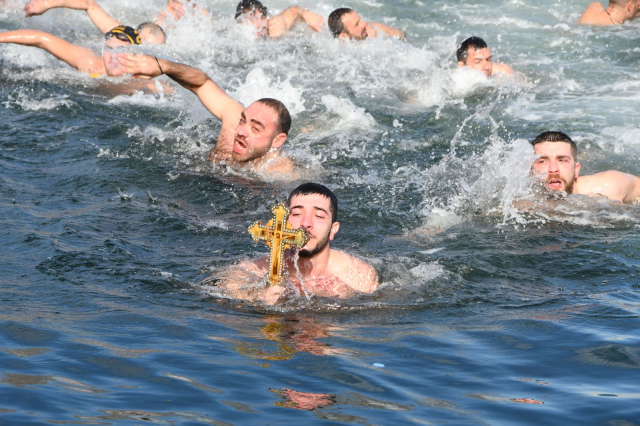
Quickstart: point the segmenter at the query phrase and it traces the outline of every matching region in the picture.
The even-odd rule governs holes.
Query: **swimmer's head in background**
[[[161,27],[154,23],[150,22],[146,22],[138,25],[137,32],[139,33],[141,41],[145,44],[165,44],[166,40],[166,36],[164,31]]]
[[[235,18],[236,19],[247,13],[258,12],[266,18],[268,14],[267,9],[260,1],[256,0],[243,0],[238,3],[236,11]]]
[[[258,0],[242,0],[237,5],[235,17],[236,21],[250,23],[258,29],[258,36],[265,37],[269,35],[268,16],[267,8]]]
[[[348,32],[344,25],[343,21],[343,17],[349,13],[353,12],[353,10],[349,8],[338,8],[332,12],[329,16],[328,21],[328,25],[331,32],[333,36],[337,38],[342,34],[348,34]]]
[[[116,38],[121,41],[126,42],[132,45],[141,45],[141,39],[139,34],[137,30],[131,27],[127,26],[116,26],[105,34],[105,39],[108,40],[112,38]]]
[[[457,50],[457,57],[458,61],[466,64],[468,56],[469,49],[479,50],[484,48],[488,48],[487,44],[482,38],[475,36],[471,36],[461,42]]]

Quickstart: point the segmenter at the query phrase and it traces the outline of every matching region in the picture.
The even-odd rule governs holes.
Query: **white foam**
[[[253,102],[261,98],[276,98],[286,105],[292,117],[294,117],[305,110],[303,97],[304,89],[293,87],[289,78],[282,80],[279,78],[269,78],[262,68],[254,68],[247,76],[246,81],[230,94],[233,98],[239,100],[242,104],[247,106]]]
[[[338,98],[332,95],[325,95],[321,98],[330,116],[337,116],[338,119],[328,119],[333,122],[332,129],[343,131],[351,129],[370,130],[374,127],[376,123],[374,118],[361,107],[356,107],[350,100],[342,98]]]
[[[4,104],[6,108],[18,107],[28,111],[36,111],[56,109],[60,107],[72,108],[76,105],[73,101],[69,100],[69,95],[62,95],[58,96],[50,95],[50,97],[42,99],[38,99],[24,89],[19,89],[15,95],[8,94],[8,100]]]

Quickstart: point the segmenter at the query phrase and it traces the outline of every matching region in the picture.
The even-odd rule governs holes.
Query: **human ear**
[[[271,144],[271,148],[276,149],[280,148],[285,142],[288,136],[284,133],[280,133],[274,137]]]
[[[575,177],[577,178],[579,175],[579,173],[581,169],[581,164],[579,163],[575,163]]]
[[[465,65],[465,63],[461,61],[458,61],[458,67],[461,68],[459,67],[464,67]]]
[[[335,235],[338,231],[340,227],[340,226],[339,222],[335,222],[333,223],[332,223],[330,232],[329,239],[331,242],[333,240]]]

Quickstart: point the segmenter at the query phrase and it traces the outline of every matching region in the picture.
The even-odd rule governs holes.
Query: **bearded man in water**
[[[233,268],[229,268],[227,276],[222,279],[219,286],[227,296],[239,299],[258,301],[271,305],[276,303],[280,297],[290,293],[296,293],[326,297],[348,298],[359,293],[373,293],[379,286],[378,275],[372,266],[348,253],[330,248],[330,243],[334,238],[339,229],[337,200],[333,192],[326,187],[316,183],[305,183],[293,190],[289,196],[288,203],[290,211],[289,221],[294,230],[304,226],[310,239],[299,252],[297,258],[292,250],[285,255],[285,266],[292,288],[281,285],[271,286],[261,285],[257,287],[252,284],[262,279],[269,269],[269,255],[249,262],[245,261]]]
[[[561,132],[549,131],[539,134],[531,143],[537,156],[531,168],[534,174],[538,176],[544,183],[545,187],[551,191],[560,191],[570,194],[581,194],[591,196],[601,196],[624,203],[630,203],[640,199],[640,178],[627,173],[611,170],[585,176],[580,176],[581,164],[577,162],[578,151],[575,142],[567,135]]]

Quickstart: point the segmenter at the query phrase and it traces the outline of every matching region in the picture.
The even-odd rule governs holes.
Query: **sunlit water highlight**
[[[578,27],[573,24],[588,2],[486,2],[356,1],[350,4],[365,18],[404,29],[408,43],[382,39],[346,44],[301,28],[280,40],[256,40],[251,31],[232,23],[233,2],[202,1],[218,20],[188,17],[169,31],[168,45],[157,54],[198,66],[245,105],[267,95],[286,102],[295,120],[285,152],[296,160],[302,178],[294,183],[236,171],[205,161],[220,126],[191,94],[181,89],[174,96],[115,94],[115,79],[90,79],[35,48],[0,45],[0,202],[2,256],[0,281],[0,424],[282,424],[323,423],[390,424],[640,424],[638,404],[640,268],[639,208],[574,195],[564,200],[538,193],[529,180],[530,139],[543,130],[558,129],[569,133],[580,146],[584,173],[613,169],[640,175],[638,107],[640,96],[640,22],[608,29]],[[265,254],[265,248],[252,244],[245,226],[268,217],[268,208],[303,180],[319,181],[334,189],[340,201],[341,228],[334,245],[374,264],[383,282],[376,294],[345,300],[298,297],[275,309],[234,301],[220,295],[211,279],[240,260]],[[0,29],[35,28],[101,51],[101,36],[80,12],[57,9],[37,18],[24,19],[17,0],[0,2]],[[467,70],[454,70],[455,45],[471,33],[486,38],[496,61],[509,63],[519,74],[489,81]],[[101,1],[112,15],[133,26],[149,19],[165,2]],[[339,3],[301,3],[326,17]],[[275,0],[266,5],[276,13],[290,4]]]

